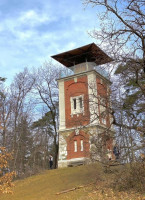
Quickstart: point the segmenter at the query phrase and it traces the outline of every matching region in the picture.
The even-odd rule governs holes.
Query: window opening
[[[74,141],[74,152],[77,152],[77,141]]]
[[[82,103],[82,97],[79,97],[79,105],[81,109],[82,107],[83,104]]]
[[[84,149],[83,144],[83,140],[81,140],[81,151],[85,150]]]
[[[77,98],[73,99],[74,109],[76,109],[76,99]]]

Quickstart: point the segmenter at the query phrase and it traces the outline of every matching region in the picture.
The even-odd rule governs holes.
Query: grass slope
[[[70,168],[66,168],[46,171],[39,175],[34,176],[15,182],[14,195],[4,195],[0,196],[0,200],[57,200],[55,199],[64,200],[86,200],[91,199],[101,200],[117,199],[115,200],[124,199],[122,200],[129,199],[134,200],[138,199],[142,200],[144,198],[137,194],[133,194],[123,193],[114,193],[112,189],[105,186],[107,180],[111,181],[111,175],[104,176],[103,172],[101,168],[102,167],[97,164],[92,165],[82,166]],[[55,194],[58,192],[82,185],[86,185],[86,184],[94,182],[95,180],[96,184],[73,191],[65,194],[57,195]]]
[[[46,171],[42,174],[30,177],[23,180],[17,181],[15,183],[14,194],[12,195],[3,195],[0,199],[5,200],[38,200],[36,199],[43,200],[53,199],[54,200],[60,198],[55,194],[58,192],[80,185],[89,183],[95,180],[96,166],[91,165],[88,166],[83,166],[70,168],[66,168]]]

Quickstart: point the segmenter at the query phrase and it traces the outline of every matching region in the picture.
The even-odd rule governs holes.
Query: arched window
[[[80,140],[81,149],[79,150],[83,151],[84,149],[84,147],[83,140]]]
[[[74,141],[74,152],[77,152],[77,141]]]
[[[81,130],[79,133],[80,134],[76,134],[75,130],[72,134],[71,133],[67,140],[67,159],[77,158],[84,157],[88,157],[89,155],[89,135],[88,135]]]

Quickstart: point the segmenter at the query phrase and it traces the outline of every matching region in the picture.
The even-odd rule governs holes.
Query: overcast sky
[[[0,77],[5,77],[8,79],[7,82],[11,81],[15,74],[23,70],[24,67],[39,67],[45,61],[50,60],[50,56],[53,55],[94,42],[96,41],[89,36],[87,32],[97,27],[97,20],[96,9],[89,6],[86,9],[81,0],[0,0]]]

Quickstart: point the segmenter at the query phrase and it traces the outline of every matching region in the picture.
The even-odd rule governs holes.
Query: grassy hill
[[[55,199],[64,200],[90,200],[88,199],[97,200],[105,200],[103,199],[110,200],[115,199],[117,200],[121,199],[125,200],[130,199],[135,200],[140,199],[145,199],[142,195],[132,192],[116,192],[111,189],[110,185],[113,178],[113,174],[104,174],[100,165],[96,164],[91,165],[77,167],[67,168],[52,170],[48,170],[38,175],[27,178],[23,180],[17,181],[15,182],[14,195],[4,195],[0,196],[0,200],[57,200]],[[79,186],[83,186],[83,187],[63,194],[57,195],[56,193],[60,192],[64,190],[70,189]],[[89,184],[94,182],[96,184]]]

